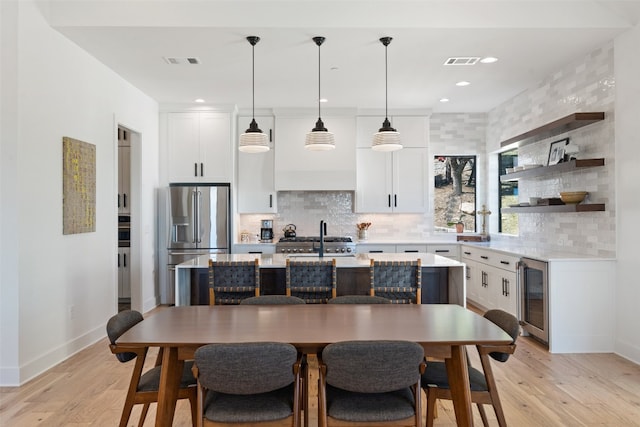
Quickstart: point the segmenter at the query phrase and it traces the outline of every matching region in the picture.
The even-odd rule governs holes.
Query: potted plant
[[[464,224],[462,220],[464,216],[464,214],[460,214],[459,218],[454,218],[447,222],[448,227],[449,226],[455,226],[457,234],[458,233],[463,233],[464,231]]]

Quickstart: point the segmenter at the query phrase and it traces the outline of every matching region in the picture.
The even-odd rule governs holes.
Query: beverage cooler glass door
[[[546,262],[530,259],[523,258],[520,263],[521,303],[521,324],[525,331],[543,341],[548,343],[548,268]]]

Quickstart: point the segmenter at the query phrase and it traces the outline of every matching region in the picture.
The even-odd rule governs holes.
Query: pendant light
[[[255,46],[260,40],[260,38],[256,36],[248,36],[247,39],[252,47],[252,120],[249,127],[246,132],[240,135],[239,144],[239,151],[247,153],[260,153],[270,151],[268,135],[262,132],[255,120],[255,59],[254,50]]]
[[[390,37],[384,37],[379,39],[381,43],[385,46],[385,119],[382,125],[378,132],[374,134],[373,141],[371,148],[376,151],[394,151],[402,149],[399,132],[394,129],[388,119],[388,105],[387,60],[387,47],[393,39]]]
[[[324,151],[333,150],[335,147],[335,142],[333,133],[329,132],[325,127],[320,116],[320,98],[321,100],[320,91],[320,47],[326,39],[323,37],[314,37],[313,40],[318,47],[318,120],[314,128],[307,134],[305,144],[305,149],[316,151]]]

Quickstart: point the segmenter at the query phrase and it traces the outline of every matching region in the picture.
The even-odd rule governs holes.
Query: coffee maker
[[[271,243],[273,239],[274,236],[273,231],[273,220],[262,220],[261,223],[260,241],[264,243]]]

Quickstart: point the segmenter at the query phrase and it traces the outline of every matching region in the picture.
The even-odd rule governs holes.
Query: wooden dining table
[[[134,346],[164,347],[159,395],[155,426],[168,427],[172,424],[184,360],[192,359],[196,348],[206,344],[274,341],[290,343],[303,353],[318,354],[329,343],[353,340],[404,340],[419,343],[424,349],[426,355],[445,359],[458,426],[473,426],[473,419],[465,345],[498,345],[511,343],[511,337],[489,320],[461,306],[452,304],[422,305],[370,305],[312,304],[306,305],[281,305],[197,306],[169,307],[149,316],[120,337],[117,342],[121,347]]]

